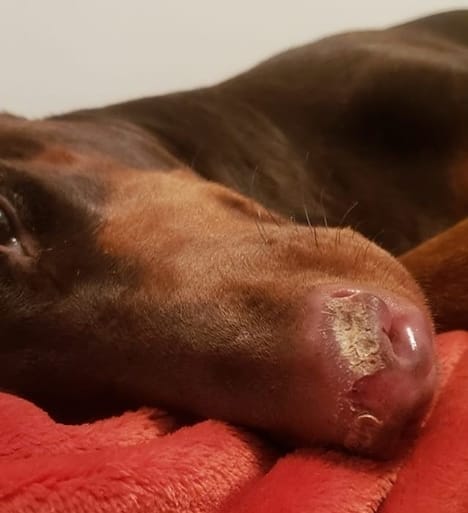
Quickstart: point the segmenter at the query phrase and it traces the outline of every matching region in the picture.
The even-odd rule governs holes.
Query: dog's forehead
[[[5,160],[30,159],[40,154],[45,148],[46,144],[32,130],[28,128],[27,122],[10,116],[0,115],[0,159]]]
[[[67,138],[66,127],[59,126],[46,120],[40,121],[32,121],[21,118],[17,118],[9,115],[0,114],[0,160],[36,161],[41,162],[58,163],[62,164],[72,160],[73,147],[70,143],[70,137]]]
[[[63,164],[72,162],[72,152],[70,147],[62,142],[53,129],[55,127],[46,121],[42,122],[31,121],[24,119],[15,117],[8,115],[0,114],[0,161],[9,161],[23,163],[40,165],[41,163],[58,164]]]
[[[29,120],[0,113],[0,160],[22,160],[47,161],[51,163],[64,163],[71,160],[75,139],[79,140],[76,133],[71,134],[67,124],[59,124],[46,120]]]

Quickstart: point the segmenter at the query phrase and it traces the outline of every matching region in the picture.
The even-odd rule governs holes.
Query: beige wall
[[[206,84],[229,76],[280,50],[339,30],[382,26],[413,17],[447,9],[468,7],[468,1],[426,0],[288,0],[284,1],[262,0],[63,0],[0,0],[0,109],[32,116],[37,116],[85,106],[91,106],[143,95],[149,95]]]

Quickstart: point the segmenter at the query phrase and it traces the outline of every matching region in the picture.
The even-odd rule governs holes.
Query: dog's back
[[[232,79],[211,88],[133,101],[104,108],[67,115],[66,119],[121,119],[132,122],[155,135],[170,153],[205,177],[222,183],[258,200],[268,207],[302,223],[354,226],[395,253],[401,253],[446,228],[468,213],[464,172],[468,127],[468,10],[432,16],[383,31],[358,32],[334,36],[281,54]]]

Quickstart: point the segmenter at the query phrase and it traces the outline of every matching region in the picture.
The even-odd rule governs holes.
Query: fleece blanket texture
[[[143,409],[89,424],[71,426],[57,424],[33,404],[8,394],[0,394],[0,513],[86,513],[134,512],[229,513],[445,513],[468,513],[468,333],[454,332],[438,336],[437,345],[441,363],[439,393],[431,414],[414,444],[397,461],[377,462],[350,456],[337,451],[304,449],[281,453],[266,440],[245,430],[212,420],[184,426],[164,412],[153,409]]]

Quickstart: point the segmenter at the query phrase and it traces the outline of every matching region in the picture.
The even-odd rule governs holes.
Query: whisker
[[[257,216],[255,220],[256,225],[257,229],[266,246],[268,244],[268,240],[265,229],[261,222],[262,220],[260,211],[257,211]],[[253,168],[250,184],[250,188],[249,195],[251,199],[255,202],[254,195],[254,188],[256,175],[258,170],[258,165]]]
[[[355,225],[354,224],[352,228],[353,230],[353,235],[352,235],[354,238],[354,234],[357,233],[363,234],[363,233],[360,229],[360,228],[362,225],[363,224],[362,221],[358,221]]]
[[[325,228],[329,229],[328,228],[328,222],[326,214],[326,210],[325,210],[323,198],[325,189],[323,188],[321,189],[320,198],[320,205],[322,212],[322,216]]]
[[[319,250],[320,249],[318,239],[317,232],[317,228],[315,225],[313,230],[314,232],[314,236],[316,247]]]
[[[269,208],[268,208],[264,206],[264,207],[270,218],[276,225],[278,227],[282,226],[281,225],[281,224],[278,219],[278,218],[273,215]]]
[[[312,226],[309,215],[305,201],[303,201],[303,210],[305,214],[306,219],[308,227],[311,228],[312,228]]]
[[[252,176],[250,181],[249,194],[250,197],[252,198],[256,197],[254,195],[254,188],[256,176],[258,170],[258,166],[257,165],[253,168],[252,172]]]
[[[355,201],[346,211],[342,217],[339,223],[340,228],[343,224],[345,220],[352,211],[359,203],[358,201]]]
[[[258,221],[261,221],[261,218],[260,213],[261,212],[257,211],[257,216],[255,219],[255,221],[257,229],[265,244],[266,246],[268,243],[268,238],[267,238],[265,229],[262,223]]]
[[[338,248],[340,242],[340,238],[339,237],[341,232],[341,228],[338,226],[336,227],[335,228],[335,247]]]
[[[310,231],[314,238],[316,247],[318,250],[319,248],[317,233],[316,227],[312,225],[307,208],[307,207],[304,200],[303,203],[303,207],[307,223],[308,226]]]

